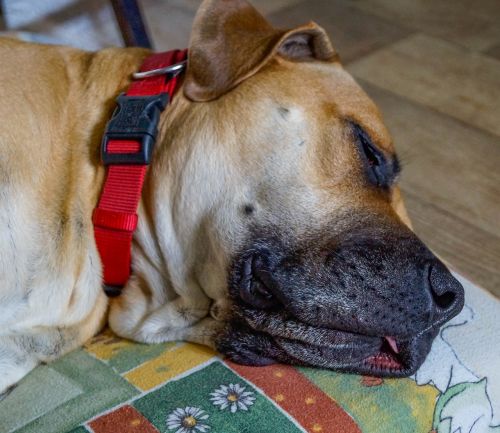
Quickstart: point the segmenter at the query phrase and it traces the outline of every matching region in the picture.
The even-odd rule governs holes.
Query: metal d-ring
[[[178,63],[167,67],[155,69],[147,71],[133,73],[133,79],[142,79],[161,75],[170,74],[177,74],[181,72],[185,68],[187,64],[187,60]]]

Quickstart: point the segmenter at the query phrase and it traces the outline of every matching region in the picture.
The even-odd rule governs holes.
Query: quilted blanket
[[[434,343],[430,356],[414,377],[406,379],[385,379],[336,373],[331,371],[276,365],[260,368],[244,367],[225,360],[208,348],[184,343],[171,343],[156,345],[135,344],[118,338],[108,330],[96,337],[82,349],[73,352],[56,362],[36,369],[0,404],[0,433],[20,432],[47,433],[154,433],[292,433],[299,432],[322,433],[344,432],[387,433],[485,433],[500,432],[500,301],[459,276],[466,289],[466,305],[462,313],[444,327]]]

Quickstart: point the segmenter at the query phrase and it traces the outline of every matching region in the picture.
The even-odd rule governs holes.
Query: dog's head
[[[227,321],[227,327],[217,341],[219,349],[238,362],[260,365],[276,361],[333,368],[346,371],[380,375],[404,376],[413,373],[422,363],[440,326],[462,310],[464,296],[462,287],[409,228],[397,185],[400,168],[390,137],[373,102],[343,68],[324,30],[313,23],[288,31],[274,29],[244,0],[205,0],[195,21],[183,94],[177,103],[178,115],[170,127],[169,155],[176,160],[174,204],[177,242],[187,251],[184,265],[192,269],[191,285],[195,281],[211,299],[230,298],[230,308],[223,313],[213,308],[213,315]]]

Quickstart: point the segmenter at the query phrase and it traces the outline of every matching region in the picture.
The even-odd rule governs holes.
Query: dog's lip
[[[377,338],[380,343],[379,347],[374,351],[365,355],[359,360],[341,365],[335,367],[348,372],[358,374],[371,375],[381,377],[405,377],[414,373],[418,365],[415,364],[414,359],[417,354],[413,352],[412,346],[423,336],[421,335],[410,338],[406,337],[404,341],[390,336],[388,342],[387,336],[371,338]],[[389,342],[391,339],[395,339],[397,351],[394,350],[392,342]]]
[[[396,339],[398,352],[395,352],[385,337],[381,339],[382,343],[378,351],[369,355],[360,362],[355,363],[343,369],[349,372],[385,377],[406,377],[415,373],[420,366],[430,350],[430,344],[435,336],[434,334],[438,328],[430,327],[424,331],[420,332],[412,337],[403,339]]]
[[[400,371],[404,369],[404,362],[401,355],[404,354],[408,347],[408,343],[406,342],[398,341],[395,337],[389,336],[384,336],[379,350],[375,353],[370,355],[361,362],[375,372],[385,371],[390,372]]]
[[[411,338],[407,337],[403,340],[392,336],[370,336],[363,334],[359,334],[359,336],[372,338],[378,340],[379,344],[377,348],[370,353],[365,355],[360,359],[344,366],[350,369],[349,367],[360,367],[366,371],[370,372],[376,375],[397,375],[412,368],[408,364],[408,360],[412,358],[411,345],[421,336],[415,336]]]
[[[332,352],[326,347],[299,343],[298,346],[291,341],[280,338],[276,339],[278,345],[283,350],[299,365],[310,366],[332,369],[348,373],[366,375],[381,377],[407,377],[414,373],[420,365],[423,358],[417,350],[418,342],[421,337],[416,337],[409,340],[398,342],[398,347],[399,353],[395,354],[390,347],[384,337],[373,337],[372,335],[371,339],[379,342],[378,347],[373,347],[361,356],[349,360],[330,356]],[[312,357],[303,358],[302,353],[306,350],[311,351]],[[347,345],[344,349],[351,353],[352,348]]]
[[[361,333],[315,327],[286,316],[286,312],[256,310],[241,304],[236,314],[239,321],[258,333],[264,333],[270,336],[278,346],[299,364],[308,365],[308,361],[300,355],[305,351],[321,355],[313,355],[316,360],[314,365],[343,370],[348,372],[380,376],[397,377],[407,376],[413,373],[416,368],[420,357],[418,346],[419,340],[425,339],[425,331],[412,335],[369,335]],[[271,322],[283,325],[269,328]],[[268,320],[274,316],[276,320]],[[312,335],[308,334],[316,329]]]

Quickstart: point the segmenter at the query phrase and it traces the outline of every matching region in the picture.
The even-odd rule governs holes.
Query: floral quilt
[[[142,345],[123,340],[106,331],[89,342],[85,348],[73,352],[56,362],[36,369],[0,404],[0,433],[89,433],[293,433],[297,432],[326,433],[340,432],[393,433],[500,433],[500,301],[461,278],[466,290],[466,306],[462,313],[444,327],[434,343],[430,356],[414,377],[405,379],[385,379],[336,373],[331,371],[276,365],[258,368],[236,365],[204,347],[183,343],[171,343],[156,345]]]

